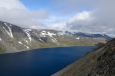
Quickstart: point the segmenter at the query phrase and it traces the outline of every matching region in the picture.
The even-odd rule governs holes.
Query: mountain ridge
[[[22,51],[35,49],[40,48],[56,47],[71,46],[94,46],[100,43],[102,44],[106,43],[109,38],[110,40],[109,36],[107,39],[105,36],[97,37],[99,36],[95,37],[91,37],[83,36],[78,35],[78,36],[73,34],[69,34],[65,32],[58,31],[56,30],[42,29],[36,30],[38,29],[23,28],[10,23],[5,22],[1,21],[0,22],[0,43],[3,50],[3,47],[5,51],[4,52],[1,50],[2,52],[0,53],[9,53],[18,52]]]

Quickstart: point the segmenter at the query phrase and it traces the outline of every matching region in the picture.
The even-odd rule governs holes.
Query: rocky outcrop
[[[86,54],[84,57],[70,65],[58,72],[52,75],[53,76],[115,76],[115,39],[113,39],[113,40],[102,46]]]

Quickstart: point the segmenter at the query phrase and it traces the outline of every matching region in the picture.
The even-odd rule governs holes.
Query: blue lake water
[[[1,54],[0,57],[0,76],[49,76],[62,69],[68,65],[74,62],[85,55],[86,53],[87,52],[92,50],[98,47],[94,46],[76,46],[74,47],[63,47],[53,48],[37,49],[35,50],[22,52],[9,54]]]

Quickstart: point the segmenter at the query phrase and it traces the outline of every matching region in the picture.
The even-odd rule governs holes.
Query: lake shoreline
[[[50,49],[50,48],[68,48],[68,47],[79,47],[79,46],[56,46],[56,47],[36,48],[36,49],[32,49],[32,50],[24,50],[24,51],[18,51],[18,52],[9,52],[9,53],[3,53],[3,54],[0,54],[0,55],[4,55],[5,54],[21,53],[21,52],[32,51],[32,50]],[[82,47],[92,47],[92,46],[85,46],[83,45]],[[81,47],[81,46],[80,46]],[[98,47],[98,46],[97,47]]]

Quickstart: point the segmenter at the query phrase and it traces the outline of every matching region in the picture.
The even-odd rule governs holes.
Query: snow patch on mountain
[[[66,33],[60,32],[57,34],[60,36],[65,34]]]
[[[1,41],[2,41],[1,37],[0,40]]]
[[[42,42],[45,42],[41,39],[38,39]]]
[[[79,37],[75,38],[79,40],[81,38]]]
[[[29,29],[23,29],[23,30],[27,35],[30,41],[30,43],[32,39],[30,34],[28,33],[33,30]]]
[[[29,51],[29,47],[27,45],[23,45],[28,49]]]
[[[10,36],[13,37],[13,34],[11,28],[6,24],[8,23],[4,23],[7,27],[9,30],[9,32],[3,27]]]
[[[19,44],[24,44],[20,41],[18,41]]]
[[[25,41],[28,45],[28,41],[26,40]]]
[[[51,37],[53,37],[53,35],[56,36],[56,34],[48,32],[47,36],[48,35]]]
[[[47,37],[44,35],[47,35],[46,32],[47,31],[42,31],[40,35],[42,36],[40,37]]]

